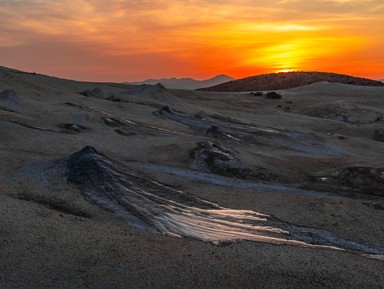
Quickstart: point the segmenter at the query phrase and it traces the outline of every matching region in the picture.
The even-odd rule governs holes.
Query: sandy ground
[[[245,93],[222,93],[181,90],[167,90],[159,86],[134,87],[120,84],[74,82],[0,68],[0,288],[384,288],[384,260],[366,257],[364,252],[240,240],[217,245],[186,236],[179,238],[137,229],[124,219],[92,202],[87,201],[81,188],[67,181],[65,165],[67,158],[87,145],[95,148],[141,178],[160,182],[170,187],[228,208],[261,212],[289,224],[322,230],[384,249],[384,172],[384,130],[384,88],[322,83],[281,91],[282,99],[270,99]],[[231,162],[201,149],[197,144],[208,142],[224,147],[233,154]],[[168,106],[170,112],[155,113],[164,106]],[[78,93],[86,90],[93,91],[86,96]],[[280,186],[293,188],[286,192]]]

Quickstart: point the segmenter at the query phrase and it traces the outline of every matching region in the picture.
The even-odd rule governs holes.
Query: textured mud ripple
[[[205,131],[205,134],[214,138],[223,139],[229,139],[235,141],[242,141],[248,144],[255,144],[261,146],[272,146],[281,150],[288,154],[311,156],[347,156],[346,152],[326,143],[325,140],[313,134],[264,127],[260,127],[252,124],[248,124],[234,119],[218,115],[208,115],[203,112],[195,114],[184,114],[176,113],[167,106],[153,113],[157,116],[186,127],[200,131]]]
[[[298,226],[281,221],[269,215],[249,210],[237,210],[223,207],[169,187],[163,184],[137,176],[126,169],[120,164],[99,153],[91,147],[87,147],[72,155],[67,161],[67,178],[69,182],[77,185],[88,201],[96,203],[104,209],[112,211],[126,219],[131,225],[151,232],[180,237],[188,237],[211,242],[215,244],[240,240],[258,241],[279,244],[292,244],[313,247],[322,247],[361,253],[380,258],[384,255],[384,249],[357,241],[340,237],[328,231]]]

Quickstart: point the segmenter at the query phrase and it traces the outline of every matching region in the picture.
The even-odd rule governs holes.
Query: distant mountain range
[[[277,73],[258,75],[232,81],[206,88],[201,89],[203,90],[225,92],[260,91],[272,90],[287,89],[301,86],[323,81],[340,83],[353,85],[368,86],[384,86],[384,82],[369,79],[340,74],[323,72],[288,72],[286,73]]]
[[[213,86],[234,80],[232,77],[222,74],[206,80],[197,80],[190,78],[170,78],[152,79],[148,79],[144,81],[138,82],[124,82],[127,84],[141,85],[142,84],[150,84],[152,85],[160,83],[165,87],[171,89],[189,89],[191,90],[196,89]]]

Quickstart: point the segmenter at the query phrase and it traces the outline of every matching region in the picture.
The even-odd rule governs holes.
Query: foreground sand
[[[222,93],[176,90],[168,91],[159,86],[135,88],[128,85],[76,82],[0,69],[0,92],[14,90],[0,98],[0,215],[0,288],[384,288],[383,259],[364,256],[364,252],[246,241],[228,242],[216,245],[188,237],[178,238],[137,229],[114,213],[84,199],[82,191],[73,183],[68,183],[65,164],[69,156],[87,146],[92,146],[137,175],[228,208],[261,212],[289,224],[323,230],[384,249],[384,204],[383,193],[384,141],[383,123],[384,107],[384,88],[321,83],[280,92],[284,98],[274,100],[245,93]],[[209,141],[226,148],[236,156],[235,162],[221,162],[212,155],[209,163],[200,154],[198,143]],[[218,128],[204,128],[201,119],[220,124]],[[368,174],[362,169],[346,175],[343,168],[368,168]],[[287,192],[278,188],[282,185],[297,188]],[[346,176],[351,178],[348,182],[339,180]],[[271,186],[257,187],[260,182]],[[160,110],[166,104],[170,109]],[[248,182],[253,186],[240,186]]]

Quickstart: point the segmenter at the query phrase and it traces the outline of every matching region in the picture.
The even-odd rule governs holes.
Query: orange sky
[[[0,65],[72,79],[99,81],[131,81],[164,77],[192,77],[201,79],[224,73],[238,78],[258,74],[288,70],[336,72],[384,80],[384,2],[380,0],[273,0],[266,1],[250,0],[152,0],[1,0],[0,5]]]

